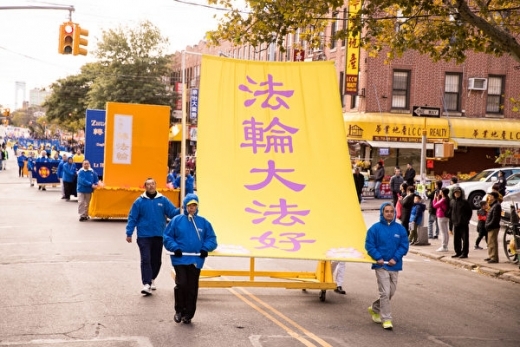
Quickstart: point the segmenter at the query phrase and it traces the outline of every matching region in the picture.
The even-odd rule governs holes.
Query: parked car
[[[514,174],[520,174],[520,167],[503,167],[499,168],[487,169],[478,173],[467,180],[457,183],[464,191],[465,195],[473,209],[480,209],[480,202],[484,197],[489,189],[498,178],[498,173],[500,170],[504,172],[504,177],[508,177]],[[447,187],[450,189],[454,187],[454,184]]]
[[[509,194],[520,191],[520,173],[517,173],[507,177],[506,191],[506,195]]]
[[[520,191],[518,191],[513,193],[507,194],[503,197],[503,200],[501,204],[502,212],[502,218],[507,221],[511,221],[510,220],[511,205],[515,206],[515,207],[518,213],[520,210]]]

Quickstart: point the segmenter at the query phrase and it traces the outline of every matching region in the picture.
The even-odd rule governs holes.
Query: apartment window
[[[444,98],[444,108],[448,111],[460,111],[461,89],[461,74],[455,73],[446,73],[445,79]]]
[[[504,90],[503,86],[504,84],[504,76],[489,76],[488,81],[487,99],[486,110],[487,113],[502,114],[502,110],[501,106],[502,106],[504,102],[503,98]]]
[[[347,28],[347,10],[345,7],[343,10],[343,29],[346,30]],[[346,45],[346,38],[342,40],[342,47],[345,47]]]
[[[337,41],[334,37],[336,34],[337,29],[337,12],[335,12],[334,14],[333,12],[333,17],[336,18],[336,20],[333,20],[331,24],[331,31],[330,38],[331,36],[330,48],[332,49],[336,48],[336,45]]]
[[[409,101],[410,79],[410,71],[393,71],[392,104],[392,108],[399,109],[409,109]]]

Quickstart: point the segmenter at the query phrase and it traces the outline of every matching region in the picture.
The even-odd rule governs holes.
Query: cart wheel
[[[319,300],[323,302],[326,300],[326,290],[321,290],[319,294]]]

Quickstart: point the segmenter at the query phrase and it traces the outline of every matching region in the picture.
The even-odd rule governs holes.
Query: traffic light
[[[70,22],[65,22],[60,25],[59,39],[59,43],[58,52],[61,54],[72,54],[73,52],[74,30],[74,23]]]
[[[74,24],[73,47],[73,55],[87,55],[88,52],[86,48],[88,44],[88,40],[84,37],[88,37],[89,31],[85,29],[82,29],[79,24]]]
[[[7,108],[3,110],[2,115],[5,117],[9,117],[10,115],[10,110],[11,109]]]

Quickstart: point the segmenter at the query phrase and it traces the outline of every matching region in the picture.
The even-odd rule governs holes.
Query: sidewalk
[[[437,239],[429,239],[430,245],[410,246],[409,252],[423,256],[431,259],[438,260],[484,274],[515,282],[520,284],[520,269],[518,264],[514,264],[508,261],[504,253],[502,242],[503,230],[500,231],[498,239],[499,255],[499,263],[493,264],[489,264],[483,259],[487,258],[487,250],[473,250],[475,240],[477,236],[476,227],[476,211],[474,211],[472,219],[470,223],[470,250],[467,259],[450,258],[453,254],[453,243],[451,234],[448,248],[451,252],[435,252],[441,245],[441,240]],[[384,202],[391,202],[391,200],[384,199],[364,198],[364,202],[360,203],[362,212],[371,212],[375,213],[379,211],[380,205]],[[425,223],[422,225],[427,225],[428,213],[426,212],[424,219]],[[485,248],[485,242],[483,239],[480,246]]]

